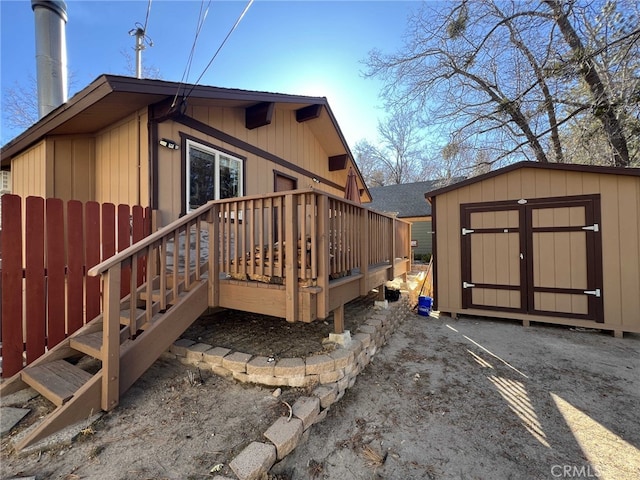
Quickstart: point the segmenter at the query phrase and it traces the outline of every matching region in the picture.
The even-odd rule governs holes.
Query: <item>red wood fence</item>
[[[22,197],[7,194],[2,197],[0,249],[2,253],[1,274],[1,337],[2,377],[6,378],[16,373],[88,322],[101,313],[101,292],[100,277],[86,277],[88,269],[150,234],[150,210],[140,206],[116,205],[108,203],[69,201],[65,206],[62,200],[53,198],[27,197],[24,203],[24,222]],[[146,263],[142,259],[138,268],[139,275],[138,284],[142,282]],[[128,295],[128,281],[122,281],[121,296]]]

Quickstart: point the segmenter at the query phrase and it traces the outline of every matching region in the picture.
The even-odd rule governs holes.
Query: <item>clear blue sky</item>
[[[326,97],[351,147],[363,137],[373,141],[377,138],[377,121],[384,116],[379,98],[380,81],[362,78],[363,62],[372,48],[391,53],[401,46],[408,14],[420,5],[415,1],[290,1],[256,0],[202,79],[200,84],[255,90]],[[122,52],[127,50],[134,59],[134,38],[127,33],[138,23],[144,24],[149,0],[125,1],[101,1],[67,0],[68,21],[66,27],[69,72],[73,80],[71,95],[104,73],[128,75],[126,59]],[[201,5],[201,0],[152,0],[146,31],[154,45],[143,52],[143,63],[157,68],[163,80],[179,81],[182,77],[193,42]],[[30,0],[0,0],[1,90],[17,85],[29,86],[36,76],[34,19]],[[195,82],[247,4],[247,0],[212,1],[198,40],[188,82]],[[7,129],[3,118],[0,133],[1,144],[6,143],[20,132]]]

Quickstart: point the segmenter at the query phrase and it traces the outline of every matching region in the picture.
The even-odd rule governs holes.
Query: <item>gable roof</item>
[[[431,205],[424,199],[424,192],[433,189],[441,184],[441,181],[432,180],[405,184],[399,184],[368,188],[373,200],[367,206],[378,211],[388,213],[396,213],[399,218],[431,216]]]
[[[309,123],[309,128],[322,140],[328,156],[347,154],[349,158],[353,159],[347,143],[330,108],[326,97],[315,97],[196,85],[153,79],[139,79],[131,77],[104,74],[100,76],[85,88],[2,147],[0,151],[0,164],[4,167],[9,165],[12,157],[49,135],[82,134],[91,134],[142,108],[164,101],[171,101],[179,94],[178,99],[189,92],[189,100],[198,104],[245,108],[264,102],[278,103],[288,109],[295,110],[316,105],[321,107],[318,118]],[[357,165],[352,161],[353,164],[357,171]]]
[[[500,175],[523,168],[532,168],[552,170],[569,171],[585,172],[589,173],[623,175],[640,176],[640,168],[633,168],[615,167],[584,165],[579,164],[543,163],[532,161],[521,161],[475,177],[469,178],[460,182],[436,189],[424,192],[424,198],[430,201],[432,198],[468,185],[476,183]]]

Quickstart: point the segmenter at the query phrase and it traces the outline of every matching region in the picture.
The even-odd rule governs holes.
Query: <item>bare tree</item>
[[[16,83],[4,91],[2,102],[2,114],[8,128],[20,131],[29,127],[37,121],[39,117],[37,90],[37,83],[34,77],[30,75],[26,84],[20,84]]]
[[[562,133],[565,149],[575,163],[610,164],[613,157],[615,166],[640,166],[640,37],[638,23],[640,16],[640,6],[638,2],[621,0],[616,2],[595,3],[580,7],[575,6],[564,13],[579,18],[575,23],[581,27],[580,32],[572,31],[572,24],[567,25],[563,35],[568,36],[567,42],[582,42],[582,47],[574,45],[568,52],[558,56],[554,68],[563,78],[572,77],[583,78],[582,82],[572,87],[563,100],[572,105],[582,105],[586,107],[585,112],[572,118]],[[556,5],[557,10],[564,7]]]
[[[440,149],[436,158],[425,164],[425,171],[422,177],[437,180],[439,186],[446,186],[456,181],[461,178],[473,177],[490,171],[490,160],[486,151],[477,148],[467,143],[462,142],[454,138],[449,141],[445,146]]]
[[[121,55],[124,57],[126,64],[125,70],[128,75],[135,76],[136,74],[136,60],[133,54],[127,49],[124,48],[120,50]],[[143,61],[142,68],[142,74],[143,78],[154,79],[161,79],[162,77],[160,69],[154,65],[146,65]]]
[[[355,160],[366,184],[370,187],[382,186],[386,185],[387,180],[384,167],[378,159],[376,148],[366,139],[362,139],[354,145]]]
[[[423,136],[420,129],[419,116],[409,108],[395,108],[385,120],[378,123],[378,145],[374,145],[366,140],[362,140],[355,145],[356,155],[356,161],[368,184],[372,186],[407,183],[419,180],[424,152]]]
[[[570,124],[589,116],[599,120],[612,153],[609,163],[626,167],[638,153],[637,149],[629,150],[631,130],[626,123],[638,106],[637,84],[640,47],[640,29],[629,26],[637,25],[637,8],[632,1],[606,1],[602,0],[566,2],[547,0],[541,2],[512,0],[498,3],[491,0],[466,1],[454,4],[426,4],[411,17],[405,48],[394,54],[372,51],[368,61],[368,75],[382,77],[386,84],[383,94],[389,105],[418,104],[431,120],[459,142],[479,148],[490,157],[486,161],[490,164],[504,160],[528,159],[544,162],[562,162],[566,160],[563,141],[570,132]],[[607,11],[609,18],[622,18],[625,28],[609,29],[605,46],[594,43],[601,35],[589,35],[589,31],[598,31],[596,15]],[[623,84],[636,84],[635,97]],[[619,53],[615,61],[611,55],[613,48]],[[576,98],[578,88],[583,94]]]

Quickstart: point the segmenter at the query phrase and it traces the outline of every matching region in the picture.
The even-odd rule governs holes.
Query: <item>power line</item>
[[[180,93],[180,89],[184,83],[188,78],[194,55],[195,51],[196,44],[205,21],[208,14],[209,8],[212,0],[209,1],[203,15],[204,0],[201,0],[200,10],[195,34],[194,39],[188,59],[184,71],[174,98],[171,107],[175,107],[177,99]]]
[[[148,0],[148,6],[145,20],[143,29],[145,32],[146,33],[148,22],[149,17],[150,13],[152,0]]]
[[[231,34],[233,33],[251,6],[254,0],[249,0],[247,4],[233,26],[227,34],[223,41],[216,51],[203,71],[196,81],[195,81],[190,90],[184,98],[185,99],[189,97],[195,87],[202,78],[217,56],[226,43]]]

